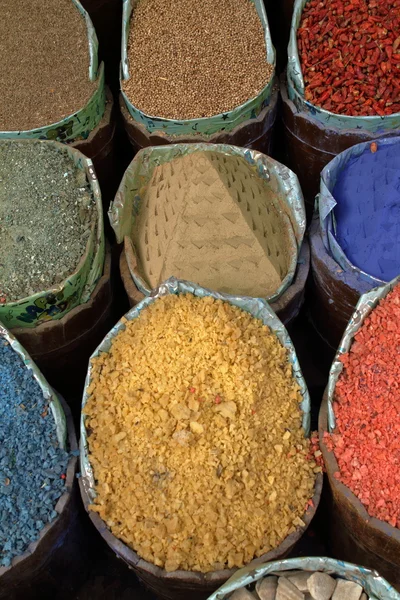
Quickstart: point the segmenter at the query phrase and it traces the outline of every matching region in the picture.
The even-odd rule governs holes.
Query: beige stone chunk
[[[256,591],[260,600],[275,600],[276,596],[277,586],[278,582],[278,578],[275,576],[268,576],[263,579],[258,581],[256,584]]]
[[[295,573],[289,576],[288,578],[300,591],[304,592],[308,592],[308,581],[311,575],[311,573],[306,571],[300,571],[297,573]],[[287,576],[286,573],[285,576]]]
[[[304,600],[304,594],[298,590],[294,584],[284,577],[279,577],[277,591],[276,596],[276,600]]]
[[[362,593],[360,600],[368,600],[368,597],[366,593],[364,593],[366,592]]]
[[[231,597],[230,595],[230,600],[255,600],[255,596],[249,591],[245,588],[242,588],[235,591]]]
[[[363,592],[363,588],[358,584],[354,582],[342,579],[338,579],[334,593],[331,600],[360,600],[361,595]]]
[[[335,589],[336,585],[336,580],[326,573],[316,572],[309,577],[308,582],[308,588],[311,595],[314,600],[330,600]]]

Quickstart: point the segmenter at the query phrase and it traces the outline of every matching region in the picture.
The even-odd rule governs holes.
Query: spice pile
[[[340,578],[335,578],[326,573],[321,572],[295,571],[286,571],[267,576],[257,582],[253,591],[243,588],[236,591],[229,597],[229,600],[367,600],[368,598],[363,589],[358,583]]]
[[[266,46],[263,28],[254,5],[250,0],[204,0],[194,3],[189,0],[140,0],[131,16],[128,50],[130,77],[122,86],[131,103],[148,115],[174,119],[188,119],[206,117],[229,111],[259,94],[273,76],[273,66],[266,61]]]
[[[340,470],[334,475],[355,494],[363,504],[370,515],[400,528],[400,396],[399,385],[400,347],[400,286],[397,286],[368,316],[355,337],[349,352],[341,357],[344,368],[335,387],[334,410],[336,421],[336,431],[332,434],[325,433],[324,440],[329,450],[333,450]]]
[[[87,29],[85,20],[71,0],[50,0],[32,3],[32,0],[1,0],[0,39],[0,54],[2,58],[0,85],[0,131],[27,130],[44,126],[60,121],[83,107],[94,92],[96,83],[89,81],[89,46]]]
[[[0,302],[11,302],[51,288],[73,273],[84,254],[93,223],[96,216],[94,201],[85,172],[77,168],[65,149],[61,150],[47,143],[33,143],[13,141],[1,141],[0,148]]]
[[[386,146],[373,143],[363,154],[348,161],[338,177],[333,192],[337,204],[334,210],[336,225],[336,239],[351,263],[367,273],[385,281],[390,281],[400,273],[400,143]]]
[[[304,525],[302,517],[312,502],[316,473],[321,471],[312,456],[310,443],[302,428],[301,395],[284,347],[270,329],[246,312],[210,297],[199,298],[189,295],[169,295],[158,299],[140,313],[139,317],[125,323],[126,328],[114,338],[110,351],[93,359],[89,396],[85,409],[90,461],[93,467],[97,494],[92,510],[96,511],[115,535],[137,551],[142,558],[170,571],[181,569],[205,572],[230,567],[239,567],[278,546],[287,535]]]
[[[290,220],[281,208],[277,196],[265,180],[257,176],[243,157],[226,155],[215,152],[194,152],[156,167],[146,189],[142,192],[141,205],[132,232],[139,267],[149,288],[154,288],[171,276],[191,281],[220,292],[260,297],[269,297],[277,291],[286,275],[297,253],[296,242]]]
[[[355,116],[377,115],[382,116],[400,112],[400,17],[398,3],[385,0],[312,0],[305,5],[297,35],[299,55],[305,87],[305,99],[318,106],[333,113]]]
[[[64,491],[68,454],[60,448],[57,438],[55,422],[50,408],[44,398],[41,388],[19,356],[4,339],[0,339],[0,542],[0,566],[9,566],[13,558],[25,552],[31,542],[37,540],[42,529],[58,515],[55,509],[58,500]]]

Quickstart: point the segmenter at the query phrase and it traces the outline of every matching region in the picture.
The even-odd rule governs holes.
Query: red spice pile
[[[334,451],[340,470],[335,476],[355,494],[365,506],[369,514],[400,528],[400,305],[400,285],[398,285],[370,314],[356,335],[349,352],[341,357],[344,368],[335,387],[334,411],[336,418],[336,429],[334,435],[325,434],[324,441],[329,449]]]
[[[346,115],[389,115],[400,111],[400,0],[311,0],[304,8],[300,25],[297,34],[299,54],[305,86],[305,98],[312,103],[334,113]]]

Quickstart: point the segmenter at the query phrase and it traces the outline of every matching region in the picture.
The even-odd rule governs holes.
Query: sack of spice
[[[2,17],[0,21],[0,51],[2,58],[2,75],[0,81],[0,138],[31,138],[64,141],[73,141],[87,138],[100,122],[104,113],[106,100],[103,63],[98,68],[98,40],[89,16],[78,0],[54,0],[37,3],[32,11],[32,0],[1,0]],[[21,39],[24,43],[16,44],[15,39]]]
[[[67,430],[65,414],[59,400],[29,356],[15,338],[0,323],[0,532],[0,589],[2,577],[20,561],[34,555],[39,543],[49,531],[65,505],[61,498],[73,482],[74,472],[68,469],[70,458],[67,451]]]
[[[376,553],[386,553],[388,561],[399,568],[400,534],[400,479],[398,465],[400,421],[400,397],[398,389],[400,335],[399,331],[400,313],[400,277],[391,282],[362,296],[348,325],[331,368],[327,390],[327,423],[320,424],[328,475],[332,483],[341,482],[341,496],[345,485],[348,489],[342,504],[355,516],[350,523],[357,533],[361,519],[360,535],[366,538],[359,541],[367,547],[382,537]],[[395,555],[390,551],[392,543],[396,551]]]
[[[289,97],[299,111],[307,113],[324,125],[340,129],[362,129],[375,134],[400,129],[400,36],[400,19],[397,5],[383,0],[370,1],[362,0],[296,0],[294,8],[288,52],[287,84]]]
[[[345,271],[355,273],[372,288],[390,281],[400,273],[400,230],[398,225],[400,213],[400,138],[394,137],[356,145],[338,155],[322,171],[318,204],[322,236],[325,247],[340,267]]]
[[[235,573],[228,582],[210,596],[208,600],[279,600],[290,599],[303,600],[308,599],[315,600],[400,600],[400,594],[384,579],[375,571],[371,571],[363,567],[330,558],[320,557],[303,557],[276,561],[254,567],[246,567]]]
[[[310,440],[310,399],[292,343],[284,327],[265,301],[215,293],[198,286],[171,278],[129,312],[110,332],[91,357],[82,404],[81,431],[81,473],[86,507],[101,517],[100,531],[108,542],[135,569],[147,561],[166,585],[174,579],[171,571],[190,570],[190,582],[202,587],[205,583],[203,573],[212,571],[215,588],[232,574],[232,569],[246,564],[256,556],[284,555],[305,530],[318,504],[322,482],[321,467],[317,465]]]
[[[33,140],[0,140],[0,243],[2,251],[2,259],[0,265],[0,319],[8,328],[21,327],[34,327],[48,320],[61,318],[76,306],[87,302],[103,272],[105,247],[101,193],[91,160],[77,150],[56,142]]]
[[[205,0],[194,5],[189,0],[174,0],[166,4],[163,0],[141,0],[137,4],[131,0],[124,0],[123,9],[121,83],[122,98],[132,118],[149,132],[159,130],[168,135],[197,135],[209,136],[220,131],[229,132],[245,121],[257,117],[264,108],[269,105],[274,85],[275,51],[272,44],[267,17],[262,0],[221,0],[217,3]]]
[[[142,149],[136,156],[126,171],[115,199],[109,210],[110,221],[119,243],[124,242],[126,259],[136,287],[148,297],[152,289],[171,276],[191,281],[220,292],[276,300],[291,284],[296,271],[299,251],[302,245],[306,222],[303,198],[297,178],[289,169],[267,156],[256,151],[225,145],[199,144],[178,144]]]

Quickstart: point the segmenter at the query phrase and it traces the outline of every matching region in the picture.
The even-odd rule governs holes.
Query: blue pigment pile
[[[65,482],[61,475],[65,474],[68,462],[68,454],[59,447],[54,418],[39,385],[20,357],[3,338],[0,338],[0,566],[9,566],[13,558],[23,553],[32,541],[37,540],[43,527],[57,516],[55,505],[65,489]]]
[[[337,223],[336,239],[351,263],[365,272],[384,281],[389,281],[400,274],[400,143],[383,146],[377,144],[378,148],[374,154],[369,146],[361,156],[350,159],[339,175],[333,193],[337,205],[334,210]]]

